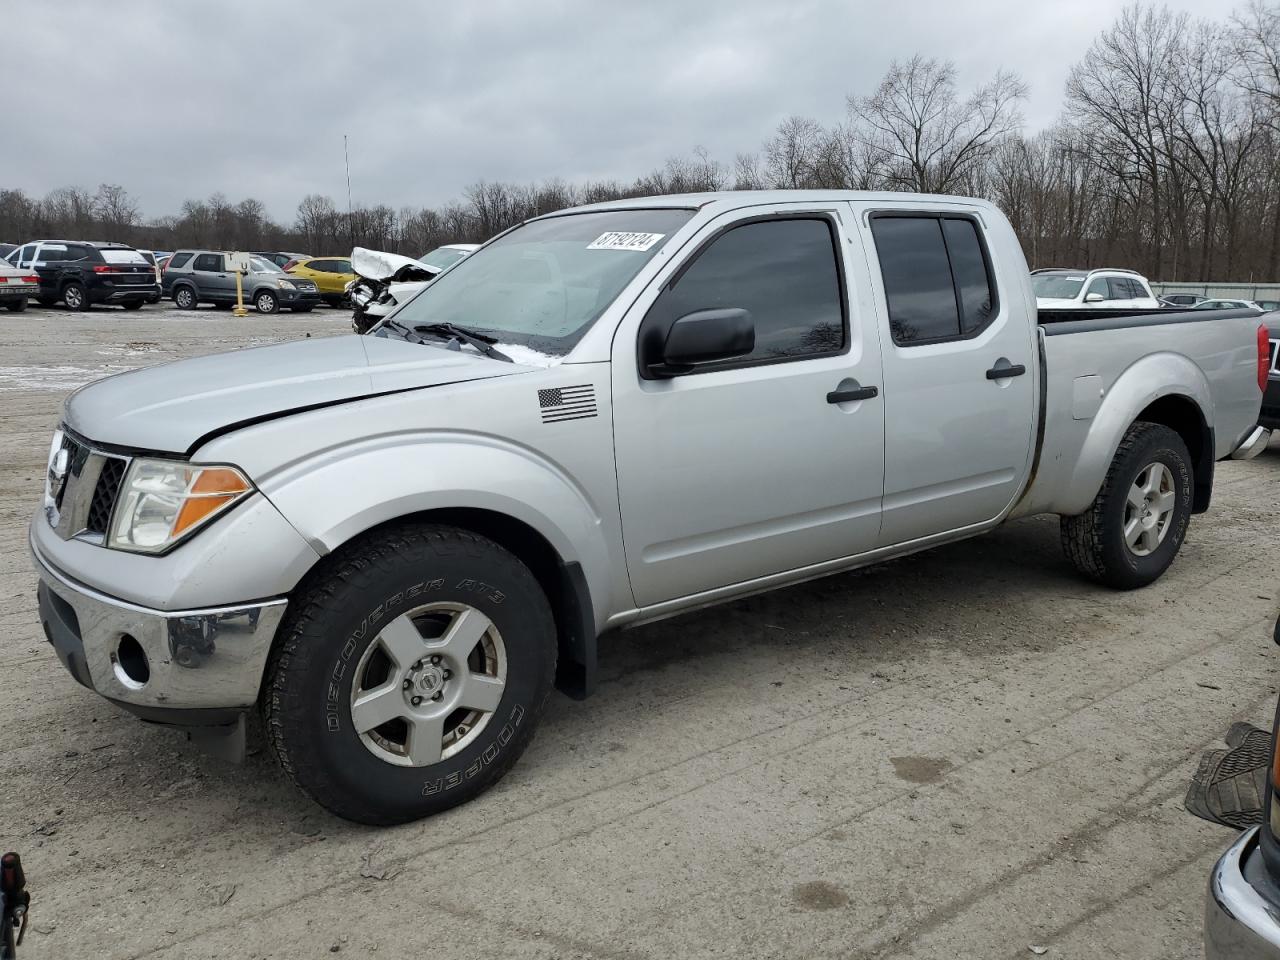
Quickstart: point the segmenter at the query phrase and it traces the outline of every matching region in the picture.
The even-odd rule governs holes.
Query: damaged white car
[[[358,333],[364,333],[398,306],[411,298],[443,271],[479,248],[479,244],[445,244],[416,259],[396,254],[355,247],[352,252],[352,267],[358,277],[345,288],[354,306],[353,329]]]

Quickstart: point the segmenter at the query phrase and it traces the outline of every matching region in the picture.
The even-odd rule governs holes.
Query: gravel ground
[[[243,768],[192,753],[174,732],[142,725],[71,682],[39,631],[24,529],[39,496],[49,436],[66,392],[89,379],[143,364],[292,338],[347,333],[344,312],[264,317],[149,307],[139,314],[101,308],[85,316],[36,308],[0,319],[0,848],[23,852],[36,904],[23,958],[311,958],[320,956],[553,957],[1029,957],[1032,944],[1051,958],[1199,958],[1203,890],[1209,867],[1233,834],[1187,815],[1181,801],[1198,756],[1238,718],[1269,726],[1278,659],[1269,638],[1280,574],[1280,444],[1254,462],[1221,464],[1213,510],[1194,520],[1180,558],[1161,582],[1137,593],[1115,594],[1080,581],[1060,554],[1055,518],[1021,520],[983,538],[626,632],[603,649],[600,693],[583,704],[555,696],[535,743],[508,778],[476,802],[421,823],[379,831],[337,821],[295,794],[255,739]]]

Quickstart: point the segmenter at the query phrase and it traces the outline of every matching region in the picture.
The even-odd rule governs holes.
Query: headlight
[[[253,485],[238,469],[228,466],[204,466],[182,462],[137,458],[132,461],[121,486],[108,537],[108,547],[144,553],[161,552],[184,538],[250,493]]]
[[[287,289],[295,289],[295,284],[291,281],[282,279],[277,281],[280,288]]]

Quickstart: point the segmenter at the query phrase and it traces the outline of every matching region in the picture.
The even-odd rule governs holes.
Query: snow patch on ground
[[[0,366],[0,393],[28,390],[43,390],[65,392],[106,376],[132,369],[132,365],[104,364],[95,368],[68,365]]]

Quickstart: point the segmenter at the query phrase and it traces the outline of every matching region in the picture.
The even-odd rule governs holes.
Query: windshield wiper
[[[513,359],[495,348],[493,344],[497,342],[495,338],[469,331],[447,322],[438,322],[429,324],[415,325],[413,330],[418,333],[441,335],[467,343],[474,347],[485,355],[497,360],[514,363]]]

